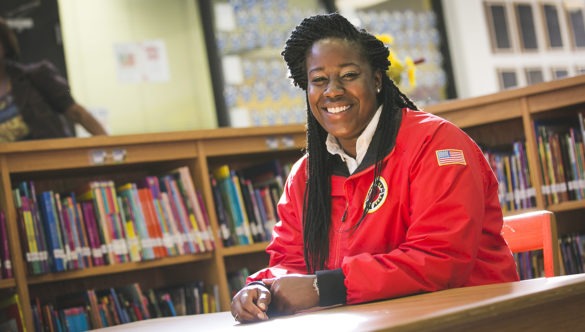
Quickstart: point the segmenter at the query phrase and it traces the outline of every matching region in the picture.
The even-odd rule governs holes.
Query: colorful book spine
[[[160,258],[168,256],[166,249],[163,243],[163,236],[153,203],[153,199],[150,190],[147,188],[138,188],[137,191],[140,202],[144,215],[147,227],[148,233],[150,238],[154,240],[154,245],[153,249],[155,254],[155,257]]]
[[[250,243],[246,234],[243,215],[241,213],[241,208],[236,187],[232,179],[229,167],[230,166],[224,165],[214,170],[214,176],[217,180],[224,204],[224,206],[233,221],[234,229],[239,245],[246,245]]]
[[[204,208],[198,199],[196,190],[188,167],[184,166],[177,169],[178,175],[178,181],[184,190],[184,197],[186,201],[189,201],[193,209],[194,217],[197,222],[203,242],[207,251],[210,251],[214,249],[214,240],[210,225],[210,221],[204,213]]]
[[[168,196],[170,205],[174,218],[178,221],[178,225],[182,233],[187,244],[185,248],[188,253],[196,253],[200,251],[200,247],[198,242],[197,235],[193,229],[182,198],[176,185],[174,177],[170,175],[163,176],[161,185]]]
[[[166,250],[168,256],[174,256],[178,254],[178,249],[172,233],[169,217],[163,209],[161,199],[161,191],[158,177],[154,176],[148,176],[144,179],[145,187],[149,189],[152,197],[152,204],[154,208],[154,212],[156,213],[156,220],[158,221],[162,234],[162,240],[163,246]]]
[[[210,176],[212,190],[214,201],[215,211],[217,216],[219,227],[219,235],[222,241],[223,247],[229,247],[237,243],[237,239],[235,236],[235,229],[231,220],[224,206],[223,198],[218,184],[216,179],[212,176]]]
[[[131,215],[133,219],[135,228],[137,235],[140,240],[141,251],[143,260],[150,260],[156,257],[154,252],[155,240],[150,236],[140,200],[138,196],[137,187],[135,183],[128,183],[118,187],[118,192],[121,196],[124,202],[124,205],[130,207]]]
[[[63,238],[63,242],[67,263],[67,269],[78,269],[84,267],[79,265],[79,261],[77,255],[77,247],[75,242],[73,233],[72,228],[71,221],[68,214],[64,212],[62,207],[60,193],[54,193],[54,202],[56,209],[56,217],[60,224],[62,232]]]
[[[24,187],[28,187],[27,192],[27,196],[29,199],[33,221],[36,230],[37,238],[37,243],[39,250],[39,255],[41,263],[41,270],[45,273],[50,272],[50,262],[48,248],[48,242],[47,244],[45,225],[41,218],[35,185],[33,181],[30,181],[22,183]]]
[[[21,225],[21,231],[24,239],[25,257],[32,274],[39,274],[43,272],[40,263],[39,251],[37,247],[37,243],[35,229],[27,196],[22,196],[17,198],[17,203],[19,214],[19,221]],[[18,191],[15,195],[15,199],[18,195]]]
[[[104,207],[108,224],[112,233],[112,249],[117,262],[123,263],[129,261],[128,250],[126,240],[125,228],[121,220],[121,215],[119,207],[117,203],[117,196],[115,186],[113,181],[101,181],[101,193],[103,197]]]
[[[131,212],[131,207],[124,203],[126,201],[124,197],[118,195],[117,199],[121,214],[122,223],[125,228],[126,240],[126,244],[128,249],[128,253],[130,261],[135,262],[141,261],[141,252],[140,241],[136,233],[136,230],[134,224],[134,219]]]
[[[80,202],[79,208],[80,216],[82,216],[88,235],[88,239],[90,244],[91,250],[91,256],[93,265],[97,266],[101,266],[106,264],[104,256],[106,253],[106,249],[103,245],[98,226],[95,217],[94,207],[93,203],[89,202]]]
[[[180,230],[181,228],[176,219],[171,207],[168,194],[165,192],[161,192],[160,197],[160,204],[162,212],[165,216],[169,226],[169,230],[174,244],[176,248],[179,255],[184,255],[188,250],[188,240],[183,235]]]
[[[38,200],[42,218],[45,225],[46,237],[48,240],[49,255],[51,260],[51,271],[56,272],[65,271],[67,264],[67,259],[63,243],[62,235],[59,222],[56,217],[56,214],[52,191],[45,191],[40,193],[37,200]]]
[[[101,183],[98,181],[92,181],[79,197],[80,200],[92,202],[96,224],[100,238],[102,249],[104,253],[104,260],[106,264],[116,264],[116,259],[113,249],[112,241],[114,237],[112,230],[107,219],[103,199],[101,192]]]
[[[91,246],[89,242],[89,238],[88,233],[83,220],[83,216],[80,209],[80,204],[76,201],[75,193],[71,192],[68,197],[65,198],[64,203],[71,218],[74,222],[74,227],[76,228],[80,251],[79,254],[81,257],[82,263],[85,267],[89,267],[93,266],[92,262],[91,253]]]
[[[230,172],[232,182],[235,188],[236,202],[236,208],[240,211],[238,211],[242,218],[244,230],[244,234],[247,239],[247,243],[251,244],[254,243],[253,236],[258,233],[250,223],[250,222],[246,208],[246,203],[244,199],[239,177],[234,170]]]

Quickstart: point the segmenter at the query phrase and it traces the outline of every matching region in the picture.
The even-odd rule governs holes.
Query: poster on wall
[[[169,81],[170,77],[168,61],[165,43],[161,40],[148,40],[150,41],[119,43],[114,45],[118,81],[122,83],[160,83]]]

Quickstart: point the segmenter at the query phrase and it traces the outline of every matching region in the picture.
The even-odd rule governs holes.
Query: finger
[[[257,314],[258,319],[263,320],[265,320],[270,319],[269,318],[266,313],[267,310],[271,300],[271,295],[269,291],[265,290],[258,289],[258,297],[256,301],[257,309],[258,307],[259,311]]]

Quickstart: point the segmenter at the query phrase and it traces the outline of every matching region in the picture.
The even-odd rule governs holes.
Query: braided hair
[[[358,29],[339,13],[312,16],[304,19],[292,32],[285,45],[282,55],[288,67],[293,84],[306,91],[308,83],[306,60],[307,55],[314,43],[322,39],[339,38],[355,44],[374,71],[382,71],[382,87],[377,96],[378,104],[384,104],[376,132],[383,139],[376,152],[375,167],[373,184],[378,183],[384,157],[390,147],[394,145],[400,122],[401,109],[405,107],[416,110],[416,105],[400,91],[390,78],[385,74],[390,64],[388,59],[389,49],[373,35],[362,29]],[[306,149],[308,157],[308,176],[304,198],[303,226],[304,256],[308,273],[323,269],[329,255],[329,236],[331,221],[331,181],[332,159],[328,153],[325,144],[328,133],[320,125],[310,110],[307,94],[307,144]],[[355,226],[356,229],[367,214],[373,200],[374,190],[370,190],[362,216]]]

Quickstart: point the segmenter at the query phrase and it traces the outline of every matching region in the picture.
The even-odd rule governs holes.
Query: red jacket
[[[332,221],[329,258],[325,269],[342,269],[346,290],[346,302],[351,304],[449,288],[512,281],[518,280],[515,264],[510,251],[500,233],[503,219],[498,197],[498,183],[481,150],[464,132],[444,119],[424,112],[404,109],[395,147],[387,157],[381,175],[380,192],[370,212],[354,232],[348,230],[360,219],[368,190],[373,180],[373,165],[348,177],[332,175]],[[278,206],[280,221],[274,228],[272,241],[267,248],[270,258],[270,268],[258,272],[249,278],[249,282],[288,273],[307,273],[303,255],[302,232],[303,201],[306,179],[306,157],[302,157],[293,167]],[[346,219],[341,220],[347,207]]]

